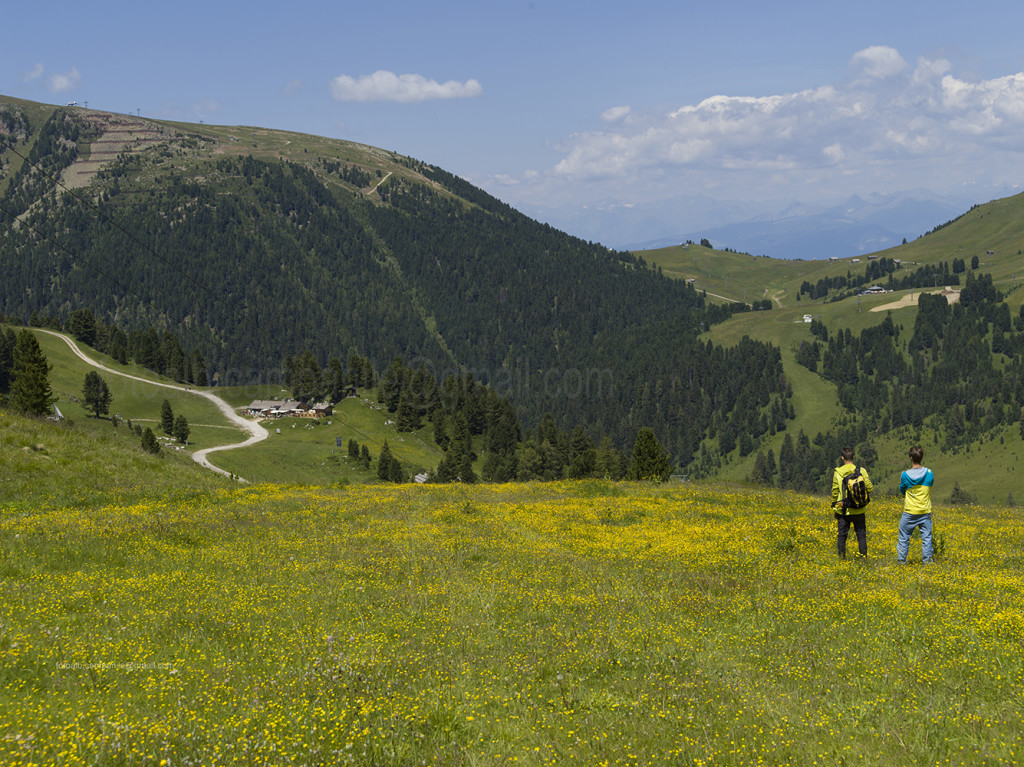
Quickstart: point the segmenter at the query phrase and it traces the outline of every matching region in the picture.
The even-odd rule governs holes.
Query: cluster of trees
[[[813,285],[808,281],[802,282],[797,298],[805,294],[814,299],[829,297],[837,301],[850,296],[859,288],[869,284],[880,284],[888,290],[897,290],[961,285],[959,275],[965,268],[963,259],[954,259],[953,268],[946,262],[925,265],[901,277],[895,276],[901,265],[885,256],[868,263],[864,274],[855,276],[848,272],[845,276],[823,277]],[[972,268],[977,269],[977,256],[972,261]]]
[[[97,320],[89,308],[80,308],[71,312],[63,326],[52,318],[35,315],[29,318],[31,326],[54,327],[62,329],[77,340],[109,355],[122,364],[134,363],[183,383],[205,386],[209,383],[205,359],[200,349],[186,350],[177,336],[169,330],[158,331],[153,325],[126,332],[115,324],[105,324]]]
[[[309,403],[326,400],[336,402],[342,399],[347,391],[360,388],[373,388],[376,384],[376,376],[371,359],[354,352],[349,355],[347,368],[338,357],[331,357],[327,364],[326,368],[322,368],[313,352],[308,349],[297,355],[285,357],[283,376],[284,383],[291,391],[296,400]]]
[[[365,470],[369,470],[371,463],[371,457],[368,448],[365,444],[361,445],[356,439],[350,439],[347,446],[349,458],[357,462]]]
[[[35,135],[36,139],[28,149],[27,162],[22,164],[9,181],[3,197],[6,210],[12,215],[17,216],[22,214],[38,202],[52,195],[61,172],[72,164],[79,157],[78,143],[80,139],[91,138],[98,135],[88,124],[80,121],[67,112],[56,110]],[[19,112],[18,117],[8,112],[3,121],[16,128],[29,129],[28,118]]]
[[[373,180],[373,176],[368,172],[352,164],[348,164],[337,161],[327,160],[322,162],[322,166],[327,173],[335,174],[346,183],[358,188],[364,188],[369,187]],[[379,170],[376,176],[380,176]]]
[[[851,413],[857,413],[875,434],[904,426],[921,427],[926,421],[943,435],[943,448],[955,452],[989,432],[1021,420],[1024,391],[1024,313],[1011,322],[1011,312],[987,274],[969,272],[958,302],[951,305],[943,295],[921,294],[914,325],[909,334],[886,317],[879,325],[855,335],[849,329],[825,334],[824,341],[803,342],[797,354],[798,361],[837,385],[840,403]]]
[[[380,454],[378,458],[377,473],[378,479],[399,483],[408,482],[408,477],[400,461],[394,457],[386,440],[385,440]]]
[[[670,474],[674,464],[651,428],[641,429],[637,439],[639,455],[627,456],[615,446],[608,435],[601,436],[597,445],[583,425],[577,423],[571,431],[560,429],[551,413],[544,414],[537,429],[524,430],[511,400],[498,394],[493,387],[478,382],[471,373],[452,374],[439,381],[424,365],[408,366],[398,357],[381,375],[376,398],[395,418],[396,430],[408,432],[429,426],[435,443],[445,452],[431,479],[443,482],[509,481],[596,477],[648,479],[655,475],[664,480]],[[406,481],[388,448],[378,457],[378,477],[394,481]],[[349,456],[369,464],[369,452],[364,456],[356,442],[349,441]],[[484,456],[479,476],[473,467]]]
[[[161,407],[160,426],[163,432],[177,441],[182,444],[186,444],[190,435],[190,427],[186,417],[182,414],[175,416],[171,405],[169,401],[165,399]]]
[[[795,439],[788,432],[785,436],[777,458],[771,449],[757,452],[750,476],[752,483],[810,493],[818,494],[831,490],[832,473],[841,450],[844,446],[854,446],[858,464],[870,469],[877,459],[877,453],[869,438],[867,426],[862,422],[855,422],[830,433],[818,433],[812,440],[801,430]]]

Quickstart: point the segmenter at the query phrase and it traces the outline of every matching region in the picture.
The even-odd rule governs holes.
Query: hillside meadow
[[[1024,750],[1022,521],[1004,509],[936,510],[937,564],[921,566],[919,543],[906,567],[893,563],[899,506],[882,498],[869,508],[870,560],[837,562],[832,515],[820,498],[721,485],[592,482],[469,486],[314,486],[206,484],[186,491],[161,485],[119,501],[109,494],[65,503],[12,501],[0,495],[0,758],[3,764],[256,764],[696,764],[701,765],[1014,764]]]

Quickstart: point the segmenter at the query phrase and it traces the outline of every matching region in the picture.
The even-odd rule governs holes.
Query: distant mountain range
[[[578,236],[613,247],[631,250],[648,250],[707,238],[714,247],[776,258],[812,260],[833,257],[849,257],[885,249],[916,238],[969,209],[973,205],[1015,192],[1008,190],[972,190],[963,194],[942,196],[919,190],[895,195],[853,196],[838,205],[792,202],[773,208],[764,204],[735,201],[720,201],[704,196],[689,196],[646,204],[626,205],[612,200],[580,209],[560,209],[526,208],[529,215]]]

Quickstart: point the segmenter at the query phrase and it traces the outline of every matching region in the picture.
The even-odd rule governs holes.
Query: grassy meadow
[[[883,498],[868,509],[870,559],[837,561],[832,514],[820,498],[721,485],[574,482],[488,486],[236,485],[211,477],[186,490],[159,483],[126,496],[84,494],[72,503],[49,486],[67,484],[74,467],[39,472],[25,503],[0,494],[0,763],[15,765],[418,764],[1012,765],[1024,751],[1024,575],[1024,523],[1007,509],[936,510],[937,564],[924,567],[916,541],[908,567],[893,563],[899,505]],[[0,458],[10,459],[32,426],[10,415],[0,418]],[[150,473],[147,465],[120,467],[142,484]]]

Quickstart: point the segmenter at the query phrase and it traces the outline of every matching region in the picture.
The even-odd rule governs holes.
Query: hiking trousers
[[[858,545],[859,554],[866,558],[867,554],[866,513],[850,514],[844,515],[836,513],[838,533],[837,540],[837,551],[840,559],[845,559],[847,541],[850,525],[854,527]]]

